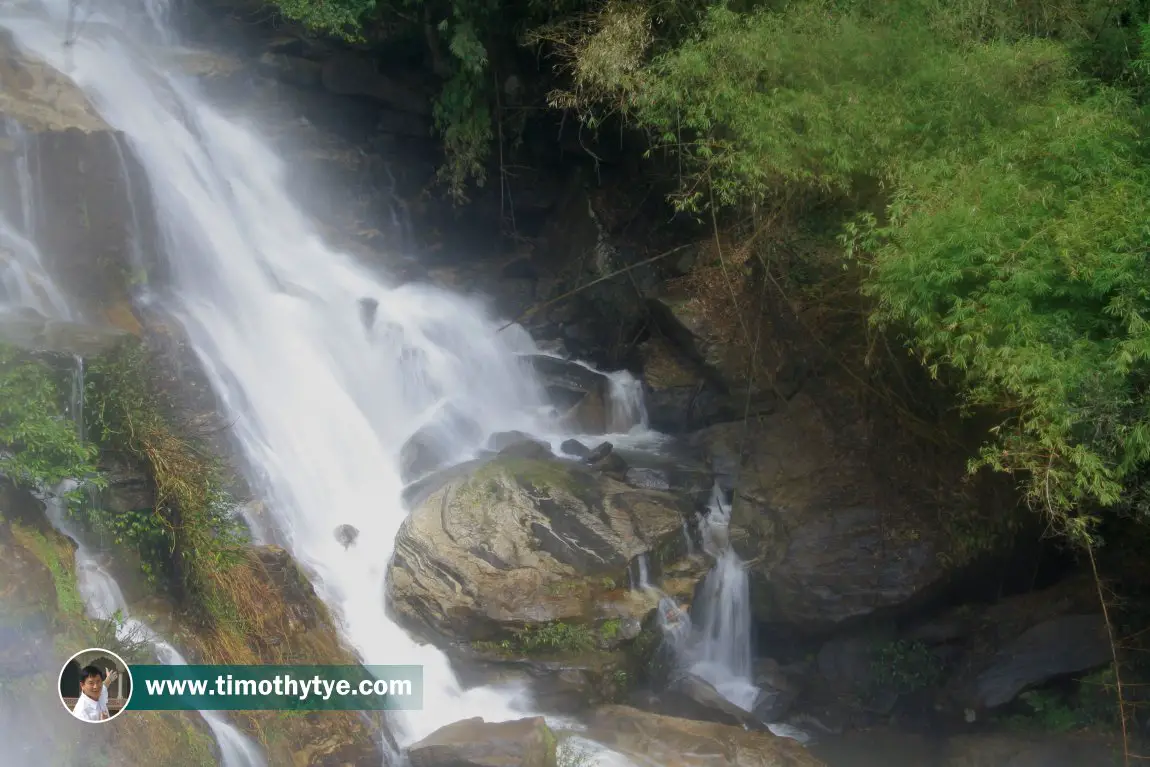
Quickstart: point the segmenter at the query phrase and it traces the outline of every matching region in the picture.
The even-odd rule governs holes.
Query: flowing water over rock
[[[716,559],[716,564],[705,579],[700,599],[700,613],[694,621],[696,634],[691,651],[695,659],[691,670],[713,684],[729,701],[746,710],[751,710],[759,691],[753,684],[751,636],[751,617],[749,579],[742,561],[729,545],[727,535],[731,507],[723,501],[721,489],[717,486],[713,490],[711,507],[703,526],[704,550]]]
[[[34,241],[37,227],[37,207],[35,203],[35,187],[30,166],[30,145],[34,138],[25,132],[17,122],[7,118],[0,118],[0,308],[10,311],[20,306],[39,314],[70,318],[71,310],[65,297],[48,276],[42,255]]]
[[[718,483],[713,486],[708,512],[700,524],[705,552],[716,561],[704,580],[690,616],[668,598],[661,599],[659,616],[663,631],[684,673],[707,682],[728,702],[744,712],[762,714],[758,706],[765,692],[755,684],[752,645],[752,620],[749,578],[745,564],[729,544],[729,528],[731,507]],[[806,742],[810,739],[807,734],[787,724],[763,721],[764,725],[776,735]]]
[[[154,1],[142,17],[134,3],[109,1],[96,8],[74,46],[61,46],[70,8],[67,0],[25,3],[25,12],[0,12],[0,25],[12,31],[17,41],[77,81],[109,124],[122,131],[150,181],[174,294],[157,302],[183,325],[223,404],[235,419],[234,433],[290,551],[317,576],[317,592],[336,610],[347,636],[367,664],[418,664],[424,667],[424,710],[399,716],[399,742],[407,744],[450,722],[478,714],[490,722],[522,716],[508,704],[517,689],[461,689],[444,655],[433,647],[416,645],[384,612],[384,575],[404,516],[399,450],[434,414],[449,410],[469,416],[455,434],[456,461],[476,453],[494,432],[520,430],[556,443],[564,437],[543,415],[544,396],[518,355],[536,351],[524,332],[497,333],[499,326],[466,298],[418,285],[395,286],[325,245],[286,193],[283,163],[251,132],[217,112],[150,51],[170,40],[163,6]],[[341,523],[358,530],[356,545],[347,549],[330,531]],[[363,298],[377,305],[372,329],[364,328],[361,312]],[[618,418],[630,422],[632,406],[624,403]]]
[[[74,483],[66,482],[51,493],[43,495],[49,520],[57,530],[76,541],[75,562],[78,588],[89,616],[101,620],[119,619],[116,635],[123,641],[146,642],[154,648],[159,661],[166,665],[187,665],[187,661],[176,649],[145,624],[130,616],[128,606],[115,579],[99,562],[67,519],[62,496],[74,487]],[[221,764],[225,767],[264,767],[265,762],[257,745],[230,723],[218,711],[200,711],[210,729],[220,750]]]
[[[722,491],[717,484],[713,487],[709,510],[701,525],[704,551],[715,560],[715,565],[705,578],[693,616],[684,615],[670,600],[664,600],[660,614],[666,633],[684,667],[691,673],[710,683],[725,698],[743,710],[751,711],[760,692],[753,682],[749,580],[743,562],[729,545],[727,534],[731,508],[724,500]]]

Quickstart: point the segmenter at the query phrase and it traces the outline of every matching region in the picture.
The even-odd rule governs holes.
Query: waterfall
[[[625,370],[608,373],[609,389],[608,431],[612,433],[626,433],[637,427],[640,431],[650,428],[643,397],[643,383]]]
[[[36,232],[38,227],[35,183],[29,160],[34,137],[29,135],[14,121],[0,116],[0,311],[9,312],[21,308],[43,315],[71,319],[72,313],[64,296],[46,273],[41,252],[35,244]]]
[[[446,407],[467,417],[454,433],[459,454],[477,454],[492,432],[514,430],[550,436],[557,428],[542,418],[544,395],[517,358],[530,342],[525,333],[502,332],[477,302],[428,286],[392,284],[325,244],[286,192],[284,164],[254,133],[221,115],[155,53],[172,39],[161,0],[149,0],[145,14],[130,0],[108,0],[95,6],[74,46],[60,46],[68,15],[69,0],[30,0],[33,13],[0,11],[0,22],[20,44],[70,76],[86,93],[108,123],[120,130],[148,176],[173,290],[156,303],[182,325],[234,427],[233,432],[280,539],[315,579],[316,592],[332,607],[347,638],[368,665],[415,664],[424,666],[424,710],[396,713],[397,738],[404,746],[448,723],[477,715],[493,722],[528,715],[513,705],[519,687],[462,689],[443,652],[414,642],[384,611],[384,579],[398,529],[405,517],[399,468],[400,448],[429,415]],[[359,529],[357,545],[345,550],[332,533],[342,523]],[[359,308],[364,298],[378,306],[372,331],[366,333]]]
[[[667,636],[690,672],[705,680],[733,704],[747,711],[752,711],[761,690],[754,684],[751,638],[752,631],[749,577],[743,562],[729,544],[730,505],[724,502],[722,491],[717,482],[713,488],[708,512],[701,524],[704,551],[715,559],[715,565],[705,577],[693,615],[689,618],[678,613],[674,605],[664,605],[661,611]]]
[[[75,564],[78,589],[84,601],[89,617],[100,620],[111,620],[118,616],[117,637],[122,641],[144,641],[154,647],[158,660],[165,665],[187,665],[186,661],[178,651],[144,623],[130,617],[128,606],[116,581],[100,564],[97,558],[84,544],[81,537],[69,522],[64,507],[64,495],[76,486],[75,482],[67,481],[52,492],[39,495],[46,505],[48,521],[60,532],[76,542]],[[209,727],[221,752],[221,764],[225,767],[264,767],[265,762],[257,745],[234,726],[218,711],[200,711],[201,715]]]

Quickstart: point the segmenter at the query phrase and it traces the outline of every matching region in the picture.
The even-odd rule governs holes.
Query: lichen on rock
[[[651,599],[624,591],[629,566],[638,556],[657,550],[669,551],[682,537],[683,517],[691,508],[682,499],[665,492],[634,489],[570,462],[501,456],[463,477],[450,482],[429,496],[401,526],[388,576],[388,601],[397,618],[417,633],[451,642],[507,639],[517,630],[539,630],[553,624],[597,626],[608,621],[642,617],[654,607]]]

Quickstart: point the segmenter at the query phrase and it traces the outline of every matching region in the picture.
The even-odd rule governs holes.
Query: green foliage
[[[364,19],[376,6],[375,0],[272,0],[286,18],[299,22],[312,29],[350,40],[359,40],[361,25]]]
[[[878,690],[887,690],[900,694],[909,694],[929,687],[937,683],[942,677],[944,670],[939,658],[923,642],[899,640],[876,648],[873,654],[871,666],[871,675],[872,685]]]
[[[41,532],[12,524],[11,531],[15,539],[41,563],[46,567],[51,574],[56,597],[56,611],[63,616],[79,617],[84,614],[84,603],[80,595],[74,572],[72,549],[61,541],[49,539]]]
[[[617,619],[609,619],[602,624],[599,629],[600,633],[604,640],[611,642],[617,638],[621,629],[621,622]]]
[[[476,649],[515,655],[523,654],[572,653],[584,652],[594,650],[597,645],[597,637],[594,631],[586,626],[561,622],[554,622],[535,626],[529,626],[514,632],[512,637],[498,642],[473,642]]]
[[[177,578],[198,593],[202,606],[214,605],[220,598],[213,586],[220,571],[239,563],[243,529],[230,510],[230,498],[224,490],[221,464],[176,431],[170,422],[174,407],[156,380],[146,348],[133,339],[91,361],[88,369],[86,402],[92,437],[103,449],[125,461],[146,466],[156,488],[155,506],[115,513],[92,501],[79,507],[89,524],[114,537],[116,543],[133,545],[140,552],[146,574],[154,578],[160,571]]]
[[[1111,666],[1077,680],[1077,685],[1064,689],[1058,689],[1050,687],[1028,690],[1020,695],[1017,703],[1011,706],[1012,711],[1002,716],[1004,724],[1018,730],[1031,732],[1060,733],[1075,731],[1089,728],[1106,731],[1114,731],[1119,727],[1118,712],[1114,704],[1114,674]]]
[[[15,482],[30,487],[51,487],[65,479],[95,479],[95,449],[81,443],[75,424],[66,414],[64,396],[59,380],[61,374],[45,362],[6,346],[0,346],[0,447],[0,472]]]
[[[866,291],[878,301],[876,319],[910,329],[913,348],[936,375],[942,365],[959,374],[971,405],[1009,408],[1013,413],[975,464],[1028,474],[1030,498],[1059,517],[1084,504],[1115,505],[1122,497],[1124,481],[1150,458],[1150,425],[1142,398],[1148,353],[1145,248],[1149,243],[1143,223],[1150,189],[1130,122],[1124,119],[1128,106],[1118,93],[1105,92],[1077,104],[1059,104],[1013,135],[1002,135],[980,160],[960,167],[936,157],[907,167],[907,183],[889,207],[887,225],[864,219],[865,246],[873,255]],[[1086,533],[1082,520],[1076,520],[1072,532]]]
[[[1150,276],[1146,263],[1150,183],[1145,168],[1143,98],[1146,72],[1137,22],[1148,14],[1144,3],[1084,0],[998,4],[985,0],[809,1],[739,13],[726,5],[712,6],[695,35],[662,50],[631,6],[608,6],[599,23],[571,42],[574,87],[554,103],[589,110],[604,103],[650,134],[653,147],[677,155],[684,173],[675,201],[682,209],[818,204],[839,210],[846,266],[873,307],[872,321],[885,332],[896,333],[933,374],[961,387],[967,409],[1002,414],[972,470],[985,467],[1020,475],[1031,503],[1050,512],[1062,531],[1088,542],[1095,506],[1150,511],[1150,494],[1141,486],[1150,455],[1150,419],[1146,402]]]
[[[451,50],[460,60],[454,74],[448,79],[433,106],[433,115],[436,128],[442,133],[447,160],[438,173],[439,179],[459,202],[466,200],[465,189],[470,181],[482,186],[486,179],[485,163],[490,153],[490,143],[492,139],[492,117],[487,97],[486,53],[468,25],[458,27],[452,40]]]

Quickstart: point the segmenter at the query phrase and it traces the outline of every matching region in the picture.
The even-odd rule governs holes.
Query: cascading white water
[[[754,685],[751,640],[752,631],[749,578],[743,562],[729,544],[728,533],[731,509],[717,483],[713,488],[709,511],[702,523],[703,549],[715,559],[715,564],[705,579],[700,593],[697,613],[688,620],[680,616],[668,627],[668,632],[686,666],[694,674],[704,679],[733,704],[748,711],[753,709],[761,690]]]
[[[0,11],[0,25],[11,30],[19,43],[73,78],[108,122],[122,131],[149,176],[175,293],[162,304],[183,326],[223,404],[235,419],[234,431],[283,540],[296,558],[317,575],[316,590],[337,611],[347,636],[367,664],[416,664],[424,666],[424,710],[403,715],[397,737],[404,745],[450,722],[475,715],[493,721],[523,716],[509,702],[521,689],[461,689],[443,653],[415,643],[384,614],[384,577],[397,531],[404,518],[398,462],[400,447],[435,412],[447,409],[468,417],[455,433],[458,458],[475,453],[493,432],[515,429],[552,438],[553,424],[541,421],[543,395],[516,355],[535,350],[525,333],[503,332],[470,301],[436,289],[412,285],[393,287],[323,244],[285,190],[283,165],[255,135],[219,114],[152,52],[170,40],[160,0],[150,0],[145,15],[132,17],[133,3],[109,0],[98,7],[73,45],[61,47],[70,1],[39,0],[29,13]],[[345,550],[332,531],[343,523],[359,528],[357,544]],[[379,302],[372,329],[363,326],[358,301],[366,298]]]
[[[67,481],[51,493],[42,495],[48,519],[56,529],[76,542],[75,561],[77,585],[89,617],[100,620],[119,619],[116,634],[121,641],[146,642],[154,648],[159,661],[166,665],[187,665],[187,661],[176,649],[145,624],[131,617],[128,606],[116,581],[99,563],[67,518],[63,502],[64,494],[76,486],[74,482]],[[221,713],[213,711],[200,711],[220,749],[222,767],[264,767],[265,762],[257,745],[226,720]]]
[[[642,382],[626,371],[616,371],[608,374],[609,390],[608,431],[615,433],[625,433],[634,429],[645,430],[649,428],[648,416],[644,403]]]
[[[629,576],[632,580],[632,588],[638,590],[645,590],[651,588],[649,577],[649,567],[647,555],[645,553],[639,555],[634,562],[634,575],[630,567],[628,571]]]
[[[0,142],[9,146],[9,160],[0,164],[0,311],[11,311],[17,308],[31,309],[43,315],[72,319],[72,312],[64,296],[48,276],[44,267],[42,256],[34,241],[37,222],[36,218],[35,189],[29,162],[31,144],[35,139],[12,120],[0,117]]]

